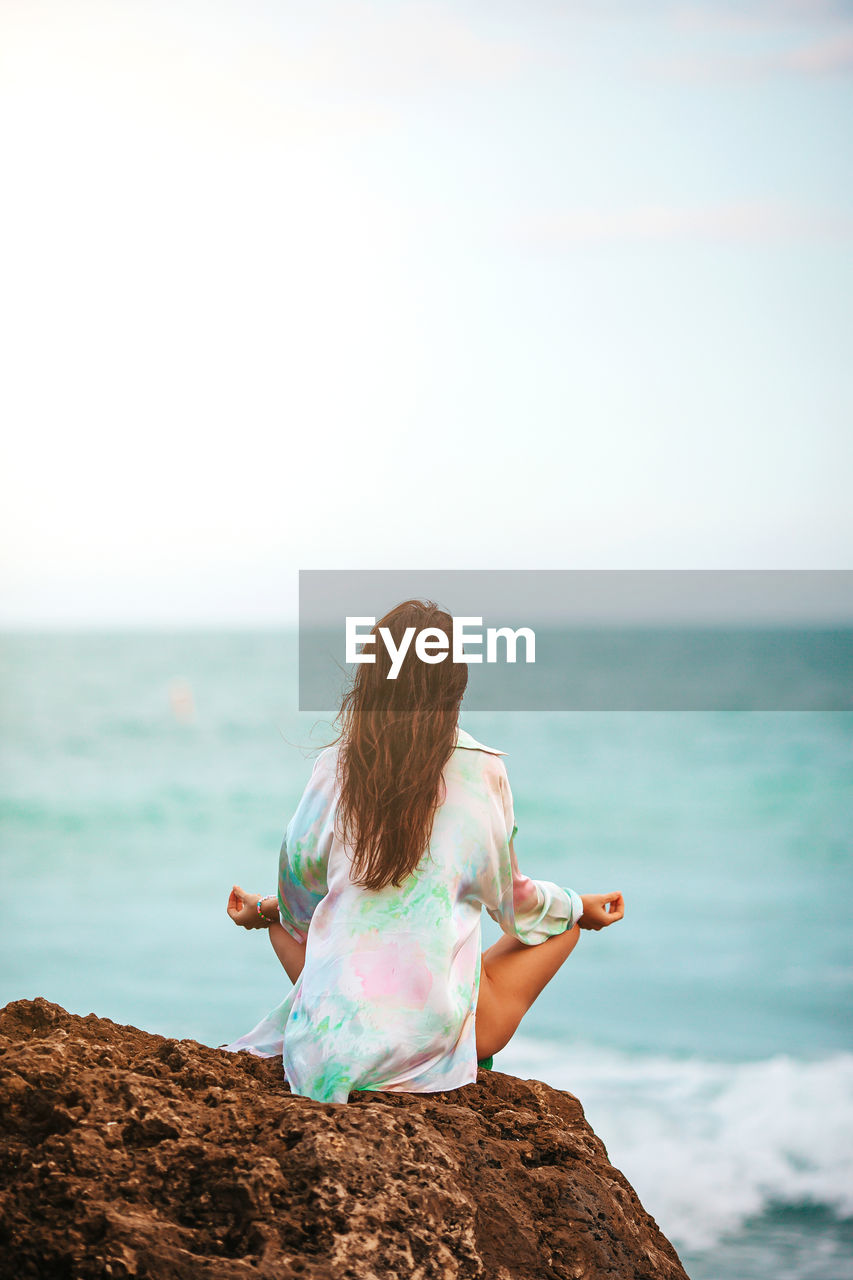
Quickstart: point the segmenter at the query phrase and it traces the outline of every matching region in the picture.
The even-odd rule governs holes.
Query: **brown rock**
[[[649,1280],[687,1280],[678,1258],[586,1122],[578,1099],[540,1083],[482,1070],[474,1085],[440,1095],[358,1094],[346,1107],[323,1104],[289,1094],[278,1062],[155,1036],[90,1015],[82,1019],[39,999],[13,1002],[0,1012],[0,1273],[16,1277],[134,1277],[138,1280],[258,1277],[294,1280],[552,1280],[565,1277]]]

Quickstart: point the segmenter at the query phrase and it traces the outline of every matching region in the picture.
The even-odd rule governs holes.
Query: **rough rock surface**
[[[0,1274],[17,1277],[275,1278],[279,1280],[457,1280],[556,1280],[563,1277],[687,1280],[679,1259],[585,1120],[577,1098],[544,1085],[482,1070],[476,1084],[443,1095],[359,1094],[346,1106],[325,1105],[288,1094],[278,1062],[157,1036],[90,1015],[82,1019],[39,999],[11,1003],[0,1014]]]

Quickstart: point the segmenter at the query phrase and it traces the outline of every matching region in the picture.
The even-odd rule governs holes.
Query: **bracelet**
[[[264,914],[261,909],[262,902],[266,900],[266,897],[271,897],[275,895],[267,895],[259,898],[257,904],[257,911],[260,918],[268,924],[276,923],[276,921]]]

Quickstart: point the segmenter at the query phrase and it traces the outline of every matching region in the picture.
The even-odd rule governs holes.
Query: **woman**
[[[521,875],[515,858],[513,801],[501,752],[478,742],[456,724],[468,674],[467,663],[421,661],[411,644],[397,678],[391,681],[387,644],[374,644],[375,662],[359,664],[339,716],[341,735],[320,756],[281,846],[277,895],[263,897],[234,886],[226,909],[237,925],[268,930],[276,954],[294,985],[284,1002],[248,1034],[225,1048],[282,1057],[291,1091],[325,1102],[345,1103],[351,1090],[426,1092],[453,1089],[476,1080],[478,1060],[486,1064],[511,1039],[521,1019],[576,945],[581,929],[599,930],[624,916],[622,894],[584,894]],[[432,603],[410,600],[394,608],[373,628],[388,627],[397,648],[407,628],[452,630],[452,619]],[[483,906],[506,934],[481,956],[480,914]]]

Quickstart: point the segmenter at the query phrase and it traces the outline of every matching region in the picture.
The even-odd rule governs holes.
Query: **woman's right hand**
[[[620,891],[606,894],[595,894],[581,895],[583,906],[583,912],[577,923],[581,929],[597,931],[623,918],[624,914],[624,901]]]

